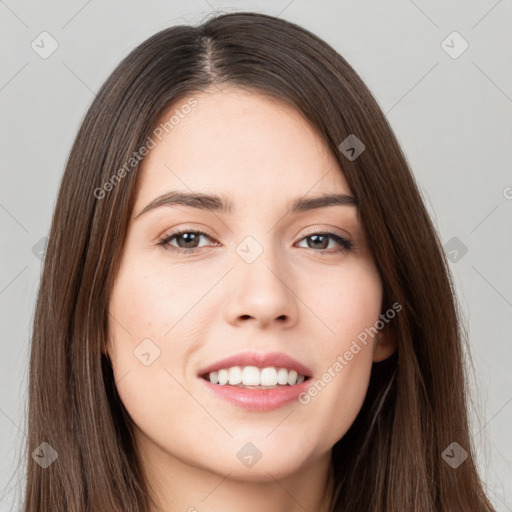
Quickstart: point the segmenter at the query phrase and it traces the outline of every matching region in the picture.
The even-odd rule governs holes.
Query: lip
[[[200,370],[198,376],[202,376],[213,371],[230,368],[234,366],[255,366],[261,368],[269,367],[286,368],[297,371],[297,373],[311,378],[312,374],[312,370],[289,355],[279,352],[262,353],[254,352],[243,352],[245,353],[236,354],[227,358],[218,361]],[[291,389],[296,386],[290,386]],[[266,391],[273,391],[271,390],[263,390]]]
[[[304,392],[312,384],[313,379],[309,378],[300,384],[272,389],[256,389],[240,388],[235,386],[214,384],[202,378],[199,378],[208,391],[217,396],[243,409],[262,412],[269,411],[276,409],[297,400],[299,395]]]

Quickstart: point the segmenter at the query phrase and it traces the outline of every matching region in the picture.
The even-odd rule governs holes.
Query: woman
[[[72,148],[55,209],[34,321],[29,395],[29,461],[25,511],[111,511],[232,510],[399,511],[492,510],[477,473],[468,428],[461,331],[446,260],[404,156],[384,116],[368,89],[347,62],[322,40],[292,23],[262,14],[240,13],[216,16],[198,27],[179,26],[164,30],[141,44],[114,70],[89,109]]]

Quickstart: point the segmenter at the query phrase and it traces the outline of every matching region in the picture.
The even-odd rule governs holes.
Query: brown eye
[[[199,249],[198,244],[202,236],[212,240],[206,232],[199,230],[188,230],[184,230],[166,235],[161,239],[159,243],[164,249],[174,251],[180,253],[190,253],[195,252]],[[170,243],[175,239],[177,246]]]
[[[352,242],[336,234],[332,233],[313,233],[302,239],[307,241],[308,248],[315,250],[318,250],[322,252],[329,248],[330,239],[334,240],[338,245],[338,249],[333,252],[338,252],[347,251],[351,250],[353,246]]]

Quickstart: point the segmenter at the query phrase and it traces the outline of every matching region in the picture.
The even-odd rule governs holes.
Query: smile
[[[259,368],[255,366],[234,366],[230,368],[225,368],[210,372],[202,377],[213,384],[237,386],[238,387],[249,387],[259,389],[269,389],[284,386],[291,386],[302,383],[306,378],[305,376],[292,369],[272,367]]]

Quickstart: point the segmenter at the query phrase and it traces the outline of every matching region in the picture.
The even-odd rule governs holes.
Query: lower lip
[[[244,409],[255,411],[268,411],[276,409],[297,400],[298,396],[306,390],[312,382],[311,377],[300,384],[289,386],[290,385],[272,389],[252,389],[236,387],[237,386],[214,384],[200,377],[199,380],[202,381],[209,391],[222,398]]]

